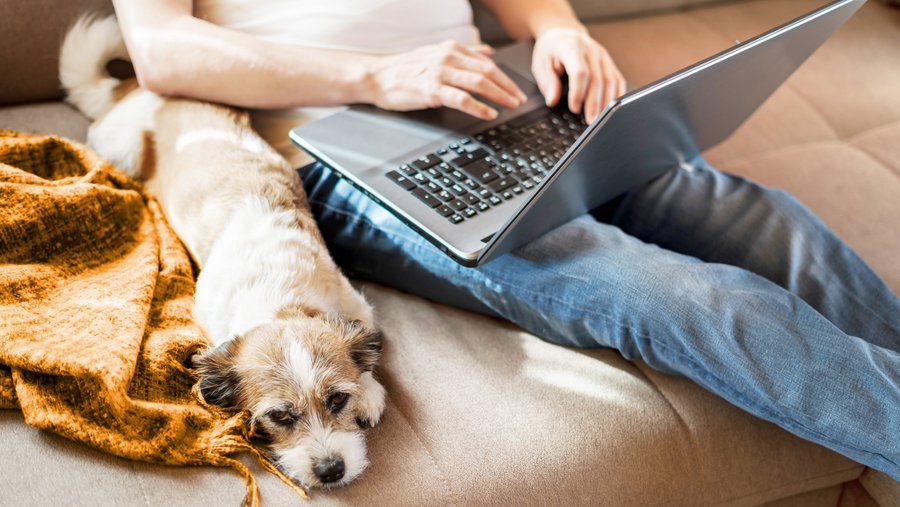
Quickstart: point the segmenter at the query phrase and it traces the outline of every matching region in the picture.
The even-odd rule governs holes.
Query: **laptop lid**
[[[866,0],[839,0],[628,94],[615,101],[582,135],[558,163],[556,168],[536,191],[521,203],[518,210],[487,243],[485,249],[472,264],[480,264],[509,251],[598,206],[607,200],[690,160],[728,137],[835,31],[864,4]]]

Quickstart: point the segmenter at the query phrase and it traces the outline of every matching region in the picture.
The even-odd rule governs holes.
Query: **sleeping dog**
[[[136,80],[117,80],[105,71],[109,60],[128,57],[116,20],[110,19],[81,18],[66,36],[60,55],[60,76],[69,102],[94,120],[87,138],[91,147],[131,176],[144,181],[148,191],[159,199],[169,221],[200,268],[196,291],[195,318],[207,331],[213,346],[195,358],[202,396],[210,403],[249,410],[257,433],[266,440],[276,463],[291,477],[307,486],[339,486],[354,480],[368,465],[363,430],[378,423],[385,405],[385,390],[372,374],[381,354],[382,340],[375,327],[371,307],[340,272],[329,255],[306,202],[297,173],[250,128],[248,114],[219,105],[161,97],[140,88]]]

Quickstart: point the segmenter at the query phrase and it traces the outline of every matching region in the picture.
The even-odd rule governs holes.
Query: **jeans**
[[[319,163],[300,170],[314,213],[335,260],[349,273],[443,303],[507,319],[549,342],[585,347],[614,347],[628,360],[641,360],[660,371],[689,378],[743,410],[900,480],[900,300],[873,271],[814,215],[790,195],[716,170],[699,157],[687,167],[675,168],[609,204],[562,225],[530,243],[476,268],[463,268],[378,205]]]

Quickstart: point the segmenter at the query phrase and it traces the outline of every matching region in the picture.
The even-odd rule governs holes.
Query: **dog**
[[[364,430],[379,423],[385,406],[385,390],[373,374],[382,352],[382,337],[375,326],[372,308],[344,277],[331,258],[311,214],[297,172],[251,129],[248,113],[219,105],[159,96],[140,88],[136,79],[120,80],[105,72],[109,60],[129,58],[116,18],[82,17],[67,34],[60,52],[60,78],[69,102],[94,121],[88,132],[88,145],[131,176],[144,182],[146,189],[159,200],[170,223],[200,269],[196,288],[195,319],[205,328],[212,346],[193,359],[200,375],[200,390],[207,403],[249,410],[250,421],[279,468],[308,488],[342,486],[357,478],[367,465]]]

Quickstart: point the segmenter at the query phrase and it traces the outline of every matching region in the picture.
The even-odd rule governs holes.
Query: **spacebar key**
[[[524,114],[513,119],[507,123],[512,129],[518,129],[533,123],[541,119],[550,115],[550,110],[544,107],[540,107],[526,114]]]
[[[433,209],[442,203],[435,197],[430,194],[422,188],[416,188],[411,192],[424,203]]]
[[[489,183],[488,186],[495,192],[500,192],[516,184],[517,182],[511,178],[502,178]]]

